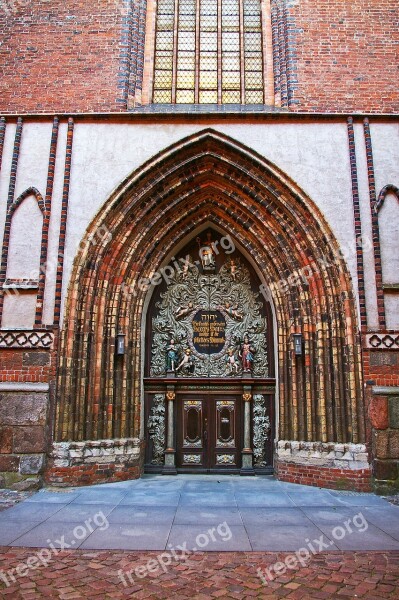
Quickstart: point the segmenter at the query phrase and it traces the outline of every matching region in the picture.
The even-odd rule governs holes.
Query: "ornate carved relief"
[[[183,462],[186,464],[201,464],[201,455],[183,455]]]
[[[165,293],[161,294],[161,299],[157,304],[158,314],[152,321],[153,335],[150,375],[156,377],[165,375],[167,369],[174,370],[179,377],[194,376],[198,377],[240,375],[243,368],[243,360],[238,360],[246,334],[253,350],[251,367],[253,376],[267,377],[268,371],[266,327],[266,320],[262,315],[262,304],[258,299],[259,294],[252,291],[249,270],[236,259],[223,265],[218,273],[210,272],[203,273],[189,258],[190,267],[175,272]],[[179,356],[175,366],[169,356],[172,339]]]
[[[218,465],[223,464],[230,465],[234,465],[235,463],[235,459],[234,455],[217,455],[216,458],[216,462]]]
[[[184,402],[183,406],[185,414],[184,421],[183,444],[184,447],[193,447],[202,448],[202,401],[188,400]]]
[[[378,349],[389,350],[391,349],[396,350],[399,348],[399,332],[389,333],[377,333],[369,334],[365,336],[366,342],[366,347],[374,349]]]
[[[147,425],[150,437],[153,442],[153,449],[152,464],[157,465],[163,465],[165,446],[165,394],[158,394],[154,396],[153,404]]]
[[[230,401],[222,400],[216,402],[216,415],[217,425],[216,446],[219,448],[235,448],[235,443],[234,435],[235,427],[235,401]]]
[[[54,341],[54,333],[47,331],[32,330],[28,331],[2,331],[0,334],[0,348],[51,348]]]
[[[265,444],[268,439],[270,430],[270,420],[266,413],[266,409],[264,396],[260,394],[253,395],[253,447],[254,467],[262,467],[266,466],[265,453]]]

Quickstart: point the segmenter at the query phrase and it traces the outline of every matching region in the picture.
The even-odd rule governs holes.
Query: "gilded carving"
[[[259,468],[267,465],[266,456],[265,444],[269,437],[270,427],[270,421],[269,417],[266,413],[265,399],[263,395],[259,394],[253,395],[253,450],[254,466]]]
[[[213,270],[211,257],[206,255],[204,259],[210,268],[201,270],[195,264],[191,264],[189,269],[174,272],[167,289],[157,304],[158,314],[152,320],[153,333],[152,354],[150,375],[154,377],[164,376],[166,371],[173,371],[178,377],[239,376],[244,371],[250,371],[254,377],[268,377],[266,320],[262,315],[262,304],[259,300],[259,293],[252,291],[249,270],[237,259],[231,259],[223,265],[217,273]],[[165,348],[166,352],[166,370],[165,367]]]
[[[186,464],[201,464],[201,455],[183,455],[183,462]]]
[[[234,465],[235,463],[235,458],[233,454],[229,455],[217,455],[216,458],[216,463],[220,465],[221,464]]]
[[[153,443],[152,460],[152,464],[159,465],[163,465],[165,446],[165,394],[156,394],[153,400],[153,404],[147,425],[150,437]]]

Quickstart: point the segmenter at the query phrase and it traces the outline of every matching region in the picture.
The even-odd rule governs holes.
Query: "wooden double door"
[[[225,395],[206,392],[199,394],[177,394],[177,428],[176,466],[179,472],[205,472],[238,471],[241,466],[242,432],[241,412],[242,396],[238,395]]]

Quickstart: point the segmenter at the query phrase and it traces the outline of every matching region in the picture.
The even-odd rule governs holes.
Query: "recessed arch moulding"
[[[119,471],[98,449],[109,443],[101,440],[137,440],[141,433],[142,379],[143,372],[142,331],[149,290],[142,282],[155,273],[192,232],[208,223],[229,234],[253,261],[266,284],[274,305],[277,333],[278,439],[276,446],[275,466],[280,477],[306,480],[308,469],[329,475],[353,479],[369,476],[365,445],[365,428],[361,360],[355,301],[349,273],[332,232],[316,205],[287,176],[266,160],[230,138],[207,129],[170,147],[145,164],[121,184],[94,220],[86,233],[87,239],[95,239],[96,231],[108,231],[102,243],[85,243],[75,262],[67,299],[61,345],[55,426],[55,458],[49,468],[49,480],[66,479],[73,470],[80,476],[88,464],[72,466],[66,448],[73,445],[92,457],[92,444],[111,470]],[[126,348],[122,363],[117,361],[115,351],[116,332],[120,329],[126,334]],[[293,336],[296,332],[303,335],[303,356],[295,356]],[[136,459],[141,451],[137,442]]]

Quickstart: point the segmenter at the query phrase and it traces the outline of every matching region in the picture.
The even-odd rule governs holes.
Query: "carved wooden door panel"
[[[213,396],[209,393],[201,397],[183,397],[178,400],[178,414],[177,467],[185,471],[199,471],[203,472],[240,469],[240,430],[239,401],[235,396],[223,397]]]
[[[178,400],[179,404],[178,450],[177,453],[178,466],[186,469],[201,470],[208,469],[209,458],[208,449],[208,423],[207,404],[205,398],[183,398]]]

